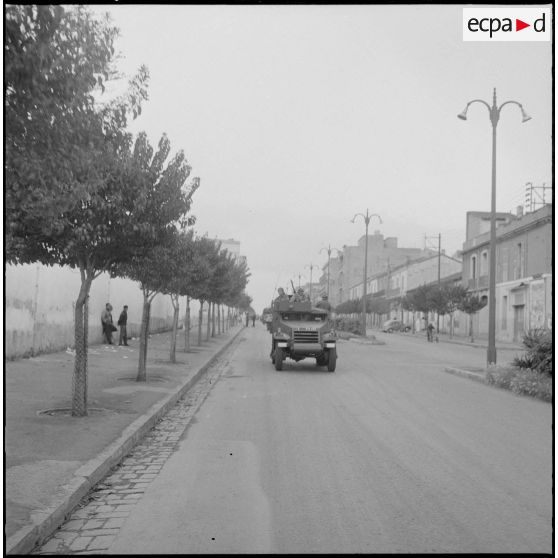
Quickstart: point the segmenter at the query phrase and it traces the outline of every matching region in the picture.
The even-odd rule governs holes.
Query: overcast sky
[[[523,202],[526,182],[551,186],[552,133],[552,47],[550,42],[462,42],[462,6],[419,5],[312,5],[286,6],[129,5],[99,6],[95,9],[109,12],[122,33],[117,46],[124,56],[120,68],[131,75],[142,63],[148,66],[151,75],[149,97],[139,118],[130,126],[133,132],[145,130],[154,146],[165,131],[174,150],[183,149],[201,185],[194,198],[197,233],[239,240],[252,274],[247,290],[258,313],[269,303],[277,286],[285,286],[300,273],[309,281],[311,264],[322,266],[328,259],[324,247],[355,245],[366,229],[362,218],[351,224],[354,214],[368,211],[381,215],[383,224],[373,217],[369,231],[397,237],[400,247],[424,247],[426,237],[442,236],[442,248],[450,255],[463,247],[466,211],[490,211],[491,157],[491,126],[485,106],[471,105],[466,123],[456,118],[470,100],[481,98],[492,104],[493,87],[497,88],[498,104],[511,99],[520,102],[533,119],[522,125],[519,108],[511,104],[503,109],[498,127],[497,210],[513,211]],[[430,238],[427,245],[437,248],[437,239]],[[313,280],[320,274],[314,267]]]

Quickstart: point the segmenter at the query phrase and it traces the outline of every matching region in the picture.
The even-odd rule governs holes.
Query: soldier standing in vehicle
[[[303,289],[300,287],[295,294],[293,299],[295,302],[299,302],[308,300],[308,298]]]
[[[275,299],[275,302],[282,300],[288,300],[289,298],[282,287],[279,287],[278,290],[278,295]]]
[[[319,308],[324,309],[328,311],[328,315],[332,310],[332,305],[329,303],[327,294],[323,294],[320,301],[316,304],[316,308]]]

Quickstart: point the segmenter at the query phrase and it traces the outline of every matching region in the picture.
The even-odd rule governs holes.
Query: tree
[[[411,291],[406,294],[406,296],[402,298],[401,303],[403,308],[415,312],[420,312],[424,314],[424,319],[427,321],[428,313],[432,308],[432,303],[430,295],[431,288],[426,285],[422,285]]]
[[[130,258],[117,260],[112,269],[113,273],[138,281],[144,297],[140,338],[140,345],[137,381],[147,381],[146,365],[151,303],[157,293],[170,291],[175,277],[174,258],[176,258],[180,241],[176,227],[183,228],[192,224],[194,219],[186,216],[190,209],[193,195],[199,186],[199,179],[194,179],[186,192],[183,188],[190,172],[190,167],[187,163],[182,151],[178,152],[164,168],[164,164],[170,152],[170,143],[164,134],[160,140],[158,150],[154,153],[144,133],[140,133],[136,141],[133,157],[135,168],[141,171],[137,181],[144,187],[137,194],[135,204],[145,211],[141,219],[132,221],[132,230],[146,240],[141,250],[137,250]]]
[[[172,363],[176,363],[176,340],[178,328],[179,308],[179,297],[188,295],[188,277],[192,272],[192,268],[194,261],[194,245],[193,230],[180,232],[174,237],[166,252],[165,273],[164,280],[160,287],[162,293],[170,296],[174,312],[170,348],[170,354],[169,358]],[[189,327],[189,320],[186,326]]]
[[[45,265],[66,265],[80,270],[81,284],[75,307],[75,356],[72,397],[72,415],[77,416],[87,415],[87,354],[88,296],[92,281],[104,271],[109,271],[115,262],[125,260],[155,240],[165,222],[166,208],[160,209],[162,197],[144,191],[145,176],[131,152],[132,137],[124,130],[129,116],[137,114],[147,95],[148,71],[142,67],[124,96],[101,107],[95,103],[93,95],[109,74],[114,57],[113,41],[117,31],[107,21],[97,22],[84,6],[68,10],[55,6],[8,6],[6,14],[6,184],[6,260],[12,264],[39,262]],[[154,219],[150,218],[153,211],[159,216]]]
[[[194,244],[194,266],[195,274],[190,277],[190,283],[187,288],[191,297],[199,301],[200,304],[198,322],[198,345],[201,345],[202,340],[203,311],[205,302],[210,301],[212,294],[212,282],[214,278],[214,272],[219,257],[220,243],[208,238],[207,236],[197,238]],[[208,307],[208,321],[210,314],[210,310]]]
[[[472,344],[474,342],[473,319],[474,314],[481,310],[486,304],[486,299],[484,296],[482,299],[475,295],[470,294],[463,298],[463,300],[459,303],[458,308],[469,315],[469,330],[470,340]]]
[[[212,301],[218,305],[218,321],[219,319],[219,308],[221,304],[233,304],[243,292],[247,284],[247,280],[250,275],[245,261],[236,259],[233,255],[228,253],[226,250],[222,250],[219,255],[213,275],[212,286]],[[212,335],[215,335],[213,330]]]
[[[459,306],[467,295],[467,290],[461,285],[447,285],[444,287],[447,304],[447,312],[450,316],[450,338],[453,337],[454,323],[454,312],[459,309]]]
[[[390,305],[388,301],[383,297],[377,298],[369,298],[367,301],[367,312],[379,315],[388,314],[390,310]]]
[[[236,301],[236,303],[237,307],[240,311],[245,312],[249,311],[250,307],[251,307],[252,299],[249,295],[244,292],[241,292]]]
[[[84,5],[71,8],[53,5],[7,5],[5,12],[5,206],[6,258],[13,263],[29,262],[29,229],[48,235],[56,234],[62,215],[79,204],[104,182],[114,147],[127,140],[124,129],[128,115],[137,113],[146,97],[147,69],[141,68],[129,91],[130,95],[101,109],[95,102],[94,94],[104,89],[104,82],[114,75],[114,40],[118,31],[107,18],[98,22]]]

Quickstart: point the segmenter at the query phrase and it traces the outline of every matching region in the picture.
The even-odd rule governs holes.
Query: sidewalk
[[[176,364],[169,363],[170,333],[152,334],[148,344],[147,382],[136,382],[139,340],[132,340],[129,347],[114,345],[94,345],[89,348],[88,365],[88,417],[74,417],[70,415],[74,358],[71,351],[49,354],[5,363],[5,554],[25,554],[58,527],[69,513],[98,481],[127,454],[139,439],[164,415],[245,327],[238,325],[197,347],[197,332],[193,332],[191,352],[185,353],[183,331],[178,330]]]
[[[471,344],[469,337],[454,336],[450,338],[449,334],[441,334],[438,335],[438,342],[453,343],[476,348],[487,349],[488,344],[487,339],[477,338]],[[525,348],[520,344],[505,342],[496,340],[496,350],[514,351],[520,353],[525,351]],[[423,337],[426,341],[426,332],[424,331],[414,333],[395,333],[398,335],[404,335],[408,336]],[[378,333],[382,334],[382,332],[377,329],[367,329],[367,334],[369,337]]]

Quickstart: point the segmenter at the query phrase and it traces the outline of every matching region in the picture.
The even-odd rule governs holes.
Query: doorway
[[[520,305],[518,306],[514,306],[514,330],[513,341],[516,343],[520,343],[523,337],[525,328],[525,305]]]

